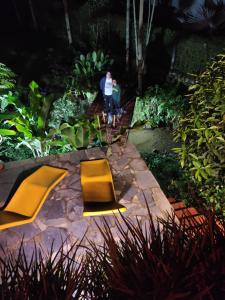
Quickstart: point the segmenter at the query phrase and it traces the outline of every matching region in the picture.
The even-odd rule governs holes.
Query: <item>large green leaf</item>
[[[73,147],[77,147],[76,141],[76,137],[75,132],[73,127],[69,127],[67,128],[66,128],[61,131],[63,135],[63,137],[64,135]]]
[[[16,118],[18,115],[18,113],[2,113],[4,114],[0,114],[0,120],[8,120]]]
[[[27,128],[19,124],[15,124],[16,128],[18,131],[18,132],[22,133],[28,138],[32,138],[33,136],[31,131]]]
[[[95,51],[93,51],[92,54],[92,58],[94,62],[95,64],[97,60],[97,55]]]
[[[40,116],[39,116],[37,121],[37,125],[38,129],[40,129],[44,128],[44,119]]]
[[[85,57],[82,53],[80,56],[80,60],[83,61],[85,61]]]
[[[16,135],[16,131],[8,129],[0,129],[0,135],[7,136],[12,136]]]
[[[30,88],[34,93],[35,89],[39,88],[39,86],[35,81],[31,81],[29,85]]]
[[[76,132],[76,144],[78,148],[83,147],[84,147],[84,128],[80,126],[80,128],[79,126]]]

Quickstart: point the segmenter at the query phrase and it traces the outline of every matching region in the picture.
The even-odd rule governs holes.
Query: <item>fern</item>
[[[7,66],[2,63],[0,63],[0,91],[4,90],[11,89],[14,87],[15,83],[15,76],[14,72],[10,70]]]

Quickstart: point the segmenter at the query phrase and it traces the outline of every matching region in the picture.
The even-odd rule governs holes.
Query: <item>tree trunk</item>
[[[126,13],[126,71],[128,74],[129,70],[129,56],[130,40],[130,0],[127,0]]]
[[[35,30],[38,31],[38,25],[34,11],[34,6],[33,8],[32,0],[28,0],[29,5],[31,13],[33,23],[34,27]]]
[[[134,30],[135,46],[135,52],[136,64],[136,68],[138,65],[138,54],[137,39],[137,26],[136,11],[135,0],[133,0],[133,16]]]
[[[133,0],[133,9],[134,31],[135,46],[136,54],[136,64],[138,76],[138,91],[140,95],[142,94],[143,90],[143,78],[145,70],[146,52],[148,44],[149,44],[152,26],[154,12],[155,8],[156,0],[153,0],[153,3],[151,3],[151,0],[148,0],[148,10],[147,14],[148,16],[147,23],[145,39],[144,36],[143,24],[144,16],[144,0],[139,0],[139,11],[138,28],[137,30],[136,8],[136,4],[135,0]]]
[[[143,54],[143,22],[144,4],[144,0],[140,0],[139,7],[139,13],[138,32],[138,90],[140,95],[142,95],[142,80],[144,67]]]
[[[176,56],[176,45],[174,45],[172,51],[171,59],[170,68],[170,72],[172,72],[174,68]]]
[[[22,25],[22,22],[20,14],[16,3],[16,0],[12,0],[12,2],[14,9],[17,20],[20,25]]]
[[[69,45],[73,44],[72,43],[72,39],[71,30],[70,23],[69,19],[68,6],[67,0],[63,0],[64,9],[65,13],[65,17],[66,27],[68,39]]]

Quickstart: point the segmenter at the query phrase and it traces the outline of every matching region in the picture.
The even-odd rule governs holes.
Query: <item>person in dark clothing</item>
[[[111,73],[107,71],[106,76],[102,77],[100,81],[100,89],[101,89],[104,101],[104,108],[102,113],[103,117],[103,122],[106,123],[106,118],[105,118],[107,115],[108,124],[111,124],[112,122],[112,111],[113,107],[112,92],[113,86]]]
[[[121,110],[120,106],[121,96],[121,89],[119,85],[115,79],[113,81],[113,89],[112,94],[113,104],[114,112],[113,121],[113,125],[115,128],[115,123],[116,121],[119,122],[119,118],[121,117]]]

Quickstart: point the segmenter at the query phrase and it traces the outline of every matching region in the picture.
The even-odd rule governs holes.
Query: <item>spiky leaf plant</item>
[[[0,299],[3,300],[9,299],[18,300],[22,299],[26,300],[30,299],[35,300],[41,299],[43,300],[52,299],[56,300],[73,299],[86,299],[85,293],[86,275],[86,269],[82,258],[79,262],[77,259],[77,250],[80,246],[80,244],[74,243],[70,249],[65,253],[64,249],[65,243],[61,243],[63,244],[55,254],[53,250],[53,242],[50,252],[44,255],[42,251],[35,244],[33,253],[31,258],[27,258],[26,254],[23,242],[22,242],[17,256],[12,253],[7,253],[3,251],[4,255],[1,256],[0,261],[0,272],[1,276],[0,291]]]
[[[99,229],[104,238],[104,245],[99,246],[90,241],[90,246],[83,258],[77,259],[77,250],[82,246],[82,240],[79,244],[75,243],[68,252],[63,251],[64,243],[55,255],[52,249],[46,257],[36,248],[31,259],[27,258],[22,244],[18,256],[4,252],[0,259],[0,299],[21,299],[26,300],[69,299],[90,300],[88,299],[133,300],[165,299],[170,300],[178,299],[182,300],[199,299],[221,300],[225,298],[225,224],[221,221],[218,227],[218,221],[213,213],[208,213],[206,221],[199,224],[192,216],[186,216],[189,221],[179,225],[173,216],[159,222],[154,221],[149,211],[149,217],[144,224],[137,219],[136,223],[128,218],[116,219],[116,227],[119,235],[115,238],[115,231],[111,229],[106,220]]]
[[[167,299],[224,299],[225,295],[225,233],[220,231],[224,227],[224,223],[219,230],[215,225],[215,216],[209,215],[207,223],[199,225],[190,215],[189,223],[195,226],[188,228],[182,224],[177,224],[173,216],[166,221],[162,221],[155,224],[150,214],[149,221],[144,225],[137,220],[137,227],[128,219],[124,219],[124,224],[121,225],[118,221],[116,227],[121,236],[119,242],[114,239],[112,231],[106,221],[103,229],[98,227],[104,237],[105,243],[104,247],[97,247],[93,244],[93,248],[88,257],[91,272],[90,277],[90,283],[88,286],[90,299],[110,299],[114,300],[124,299],[128,300]]]

